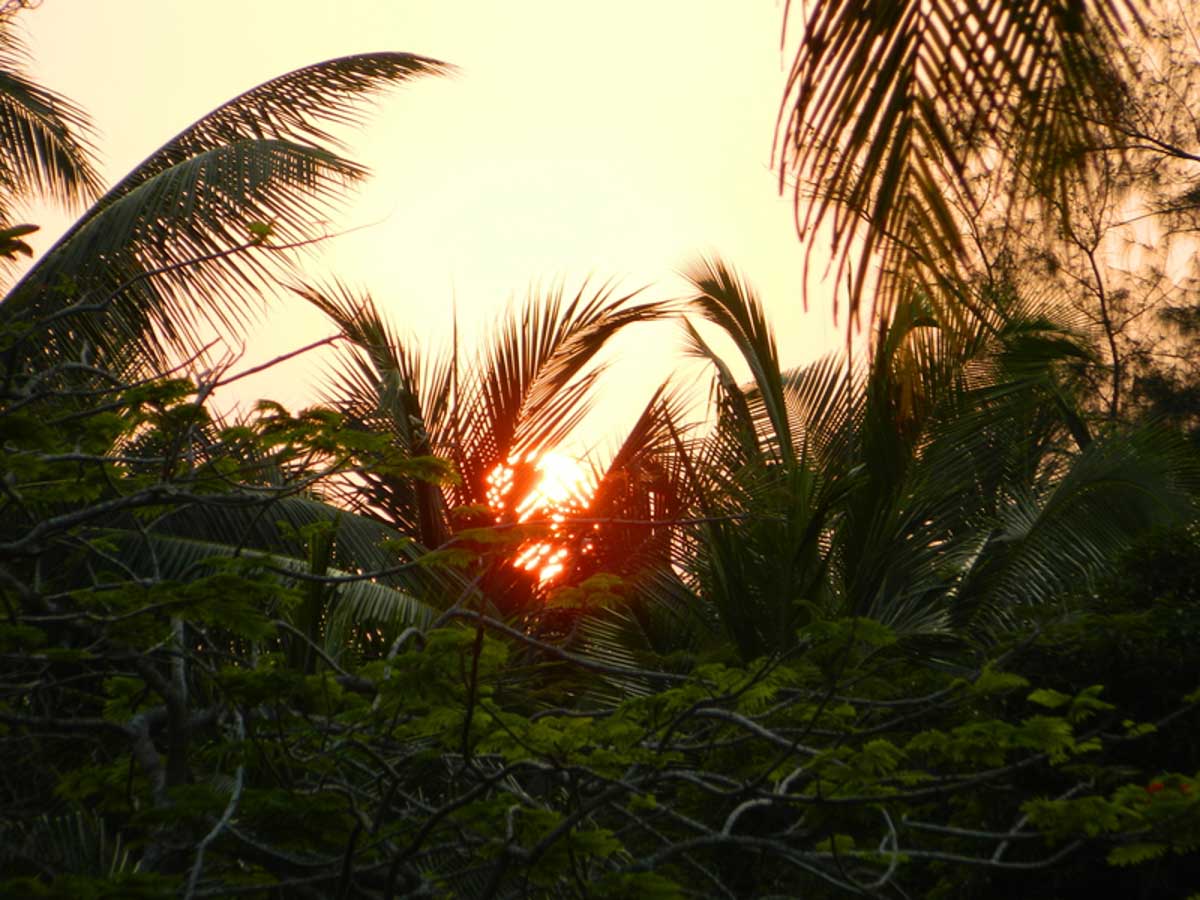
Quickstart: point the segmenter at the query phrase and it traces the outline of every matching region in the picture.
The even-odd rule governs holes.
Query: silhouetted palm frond
[[[78,310],[52,320],[46,352],[78,355],[84,340],[113,357],[113,365],[161,362],[168,349],[197,350],[197,323],[207,321],[228,334],[237,332],[290,262],[286,249],[327,235],[329,212],[366,173],[361,166],[336,154],[337,143],[321,124],[355,123],[360,103],[386,87],[422,74],[441,74],[450,70],[445,64],[409,54],[381,53],[341,58],[309,66],[260,85],[209,113],[163,146],[106,193],[19,282],[0,309],[7,320],[39,321],[73,303]]]
[[[22,70],[28,62],[27,51],[12,26],[10,15],[0,15],[0,227],[10,224],[14,201],[36,197],[43,197],[69,205],[91,202],[99,196],[102,186],[93,161],[92,127],[86,114],[67,99],[31,81]]]
[[[1013,182],[1022,194],[1054,195],[1120,109],[1124,92],[1119,75],[1120,39],[1145,7],[1144,0],[1003,0],[961,3],[948,0],[833,0],[807,5],[780,113],[777,144],[781,181],[793,177],[797,227],[806,238],[827,224],[839,277],[850,277],[849,313],[857,318],[869,286],[875,283],[875,313],[887,318],[911,291],[940,287],[934,299],[961,314],[969,298],[955,296],[965,251],[960,229],[961,217],[979,215],[984,203],[973,177],[1006,165],[1020,176]]]

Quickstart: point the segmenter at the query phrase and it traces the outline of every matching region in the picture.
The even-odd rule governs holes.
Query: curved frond
[[[746,391],[738,384],[726,362],[713,350],[689,321],[685,320],[681,323],[686,337],[685,352],[694,357],[709,362],[715,370],[710,398],[717,411],[717,430],[709,444],[711,450],[720,445],[725,452],[726,468],[733,468],[749,460],[758,460],[764,453],[760,440],[761,429],[756,426],[756,420],[750,406]],[[765,436],[770,442],[772,435],[768,432]]]
[[[520,310],[511,310],[491,334],[489,343],[468,368],[462,381],[456,420],[457,436],[467,468],[463,470],[464,483],[482,499],[481,487],[496,464],[521,459],[562,442],[590,409],[590,394],[604,367],[592,364],[609,340],[628,325],[660,319],[670,311],[662,302],[627,306],[637,291],[618,296],[610,285],[591,292],[584,286],[568,300],[559,288],[542,297],[531,297]]]
[[[1097,123],[1115,120],[1124,95],[1112,61],[1119,56],[1118,39],[1146,6],[1142,0],[958,2],[954,0],[902,0],[898,2],[833,0],[808,6],[781,108],[777,142],[781,181],[793,177],[797,227],[806,238],[828,224],[839,281],[851,276],[850,313],[855,318],[875,277],[870,257],[881,262],[874,311],[886,317],[894,305],[919,285],[952,287],[966,248],[959,229],[964,216],[976,216],[984,202],[973,180],[1005,160],[1021,173],[1020,189],[1029,194],[1052,195],[1101,131]]]
[[[763,308],[755,293],[720,259],[701,261],[684,273],[698,291],[690,304],[709,321],[718,326],[732,339],[751,371],[753,380],[771,426],[771,433],[785,461],[790,461],[794,446],[783,394],[782,373],[774,337]]]
[[[569,558],[568,580],[578,580],[599,572],[631,576],[648,569],[669,568],[677,529],[673,521],[686,515],[688,487],[674,452],[671,423],[683,419],[688,403],[686,392],[659,387],[606,466],[593,468],[594,489],[583,514],[589,518],[630,520],[639,524],[588,525],[572,526],[569,514],[562,529],[563,540],[577,549]]]
[[[340,355],[327,382],[327,400],[346,415],[355,428],[390,434],[393,448],[411,458],[441,454],[461,467],[461,449],[443,440],[453,415],[453,360],[434,359],[432,364],[390,328],[368,295],[357,295],[339,284],[331,288],[293,287],[298,293],[335,321],[352,346]],[[439,486],[378,471],[366,471],[360,476],[363,484],[351,483],[342,499],[353,509],[381,516],[428,547],[440,546],[449,536],[446,505]]]
[[[133,190],[143,182],[193,156],[223,145],[249,140],[276,140],[333,151],[341,146],[340,141],[319,123],[353,127],[364,123],[363,101],[372,99],[389,88],[423,75],[445,75],[454,71],[453,66],[434,59],[398,52],[379,52],[341,57],[309,65],[265,82],[224,103],[175,136],[134,169],[106,195],[101,205]]]
[[[856,373],[844,357],[830,354],[807,366],[783,374],[782,391],[790,429],[798,453],[815,467],[826,468],[843,465],[849,457],[851,440],[855,425],[861,414],[861,374]]]
[[[248,223],[278,220],[277,233],[284,242],[302,240],[309,220],[327,214],[344,187],[362,175],[361,168],[321,150],[276,140],[244,140],[199,153],[155,175],[94,213],[75,229],[69,240],[57,245],[3,304],[3,313],[35,322],[41,317],[50,317],[49,335],[40,342],[66,353],[84,337],[103,350],[127,349],[131,343],[148,359],[161,359],[162,345],[195,347],[198,326],[203,319],[231,334],[246,324],[249,311],[261,300],[257,291],[279,267],[279,258],[267,248],[247,247]],[[79,304],[74,312],[66,304]]]
[[[408,627],[427,628],[434,620],[434,608],[407,593],[368,581],[363,581],[342,585],[332,605],[332,610],[325,623],[324,641],[327,652],[334,656],[356,641],[355,634],[376,633],[378,644],[376,651],[382,653],[389,639]]]
[[[291,535],[315,524],[336,524],[336,539],[333,546],[332,565],[342,572],[381,572],[418,559],[424,551],[422,547],[406,542],[404,534],[368,517],[351,514],[314,498],[298,495],[278,498],[262,509],[249,510],[228,506],[194,506],[181,509],[160,519],[155,526],[156,538],[181,542],[173,546],[180,551],[193,546],[198,554],[213,546],[228,548],[228,553],[246,552],[277,555],[284,558],[304,559],[307,549]],[[443,606],[461,590],[461,585],[445,572],[429,567],[415,566],[374,580],[383,586],[418,598],[430,607]]]
[[[1140,535],[1151,529],[1194,521],[1198,470],[1193,452],[1180,437],[1154,428],[1092,442],[1076,457],[1068,471],[1043,495],[1015,494],[998,519],[997,525],[966,575],[957,595],[956,618],[961,622],[982,611],[994,619],[1006,621],[1023,606],[1043,602],[1053,594],[1086,585],[1111,567],[1114,559]]]
[[[9,17],[3,15],[0,19],[0,225],[9,223],[12,212],[9,204],[16,199],[39,195],[69,206],[94,201],[103,189],[93,161],[92,127],[86,114],[69,100],[31,81],[23,70],[29,59],[26,50],[11,26]]]
[[[424,74],[449,72],[447,65],[410,54],[380,53],[341,58],[309,66],[262,84],[218,108],[176,136],[114,186],[27,274],[3,305],[6,315],[23,314],[27,319],[78,301],[82,307],[126,305],[134,311],[118,319],[120,342],[135,340],[151,361],[160,361],[166,347],[196,349],[194,325],[199,314],[228,331],[241,326],[278,269],[267,264],[261,252],[267,245],[286,246],[320,238],[329,213],[349,185],[364,177],[364,168],[335,154],[336,142],[321,124],[356,124],[359,104],[387,86]],[[71,328],[59,329],[78,345],[77,332],[88,329],[77,314]],[[106,327],[95,327],[89,338],[102,345]]]

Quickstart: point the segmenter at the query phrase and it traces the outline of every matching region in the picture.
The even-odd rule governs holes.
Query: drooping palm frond
[[[863,465],[862,486],[849,497],[845,515],[836,537],[846,611],[878,618],[905,635],[948,633],[956,620],[953,603],[965,567],[974,564],[996,523],[1017,493],[1041,497],[1070,464],[1063,413],[1052,401],[1060,389],[1058,365],[1080,351],[1070,332],[1042,316],[1042,307],[1014,298],[1007,308],[991,307],[987,317],[941,321],[926,303],[902,306],[878,328],[870,370],[862,389],[862,416],[855,429],[854,452]]]
[[[34,322],[41,316],[51,320],[32,337],[51,358],[63,358],[86,337],[119,370],[131,352],[143,359],[160,360],[163,345],[195,348],[199,340],[197,326],[206,321],[233,335],[246,326],[252,292],[273,267],[270,251],[255,250],[236,260],[221,254],[246,242],[245,224],[280,217],[305,225],[279,227],[283,240],[300,239],[313,216],[325,216],[345,185],[361,175],[361,169],[325,152],[275,140],[243,141],[197,154],[145,180],[81,223],[72,234],[70,241],[55,248],[0,309]],[[72,288],[51,289],[41,278],[69,273]],[[54,317],[53,307],[82,302],[81,311]]]
[[[954,289],[965,250],[960,228],[964,216],[978,216],[985,202],[974,181],[979,175],[1006,167],[1020,174],[1013,182],[1020,193],[1052,195],[1108,122],[1120,111],[1123,92],[1114,61],[1120,57],[1119,39],[1145,6],[1143,0],[952,2],[948,0],[834,0],[808,5],[781,107],[777,143],[781,183],[792,177],[797,227],[805,236],[828,224],[839,278],[850,276],[849,313],[856,318],[876,274],[867,259],[880,262],[874,310],[886,318],[909,291],[934,286]],[[957,310],[970,300],[942,291],[936,299]]]
[[[336,567],[326,567],[314,574],[310,559],[270,550],[252,549],[207,537],[189,537],[156,531],[139,534],[127,531],[113,534],[113,542],[118,549],[118,558],[137,577],[148,577],[160,580],[193,580],[211,573],[215,562],[236,557],[258,561],[276,573],[284,585],[302,592],[318,584],[303,577],[310,574],[342,578],[356,574]],[[335,659],[351,644],[355,633],[373,632],[395,635],[408,626],[425,627],[433,620],[436,607],[413,592],[374,580],[348,580],[322,590],[322,601],[304,630]],[[289,617],[282,611],[263,610],[268,614]]]
[[[44,875],[50,873],[58,877],[77,875],[109,878],[136,868],[136,857],[129,846],[122,841],[120,834],[113,835],[102,817],[86,811],[77,811],[69,813],[47,814],[25,822],[13,821],[0,825],[0,862],[6,871],[18,871],[28,865]]]
[[[31,81],[22,70],[28,62],[27,51],[13,28],[11,15],[0,15],[0,226],[11,224],[13,201],[39,196],[69,205],[94,201],[101,194],[102,186],[93,161],[92,127],[86,114],[67,99]]]
[[[195,323],[203,318],[229,331],[262,302],[259,294],[287,265],[281,248],[321,237],[330,210],[344,195],[345,188],[365,176],[364,168],[335,154],[336,143],[319,123],[357,123],[357,105],[385,87],[419,75],[449,72],[447,65],[410,54],[382,53],[346,57],[310,66],[265,83],[225,104],[180,133],[112,188],[21,280],[0,309],[6,318],[21,316],[30,323],[75,301],[91,311],[58,328],[57,341],[78,348],[81,336],[103,349],[134,342],[151,362],[159,362],[167,348],[196,350]]]
[[[340,139],[323,128],[320,123],[342,126],[364,123],[363,101],[372,99],[389,88],[423,75],[446,75],[454,71],[453,66],[437,60],[408,53],[378,52],[341,57],[311,64],[262,83],[211,111],[164,144],[112,189],[106,199],[121,196],[145,180],[191,157],[214,147],[246,140],[277,140],[333,150],[341,147]]]
[[[614,524],[597,523],[573,525],[568,514],[560,532],[564,543],[571,548],[567,581],[578,580],[599,572],[637,578],[643,572],[670,568],[676,527],[673,522],[687,513],[687,499],[670,432],[670,423],[683,420],[689,400],[686,391],[660,386],[606,464],[593,466],[593,490],[582,515],[588,519],[617,520]]]

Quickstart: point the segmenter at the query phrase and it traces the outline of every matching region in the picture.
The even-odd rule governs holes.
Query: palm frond
[[[119,558],[137,575],[159,579],[193,579],[208,573],[212,561],[237,557],[263,561],[264,565],[298,575],[309,574],[311,566],[305,558],[237,546],[216,540],[151,532],[138,535],[130,531],[112,535],[122,550]],[[335,656],[355,628],[396,631],[408,626],[425,627],[433,620],[435,607],[405,590],[370,580],[343,582],[334,589],[322,622],[326,646]],[[283,575],[281,579],[290,586],[300,588],[312,582]],[[342,569],[330,567],[320,574],[338,577],[353,574]]]
[[[1110,570],[1116,557],[1139,535],[1153,528],[1193,522],[1196,512],[1197,463],[1182,437],[1149,427],[1135,432],[1095,441],[1080,452],[1070,468],[1043,496],[1015,493],[990,536],[988,553],[981,552],[957,593],[956,619],[962,623],[981,612],[994,621],[1008,621],[1021,607],[1042,602],[1054,594],[1092,583],[1097,576]]]
[[[0,826],[0,863],[8,870],[18,870],[21,865],[35,861],[39,870],[57,876],[82,875],[96,877],[111,877],[134,869],[138,863],[132,849],[121,840],[120,834],[112,835],[103,818],[88,811],[76,811],[55,815],[43,815],[27,822],[11,822]]]
[[[881,260],[874,311],[887,317],[892,307],[916,287],[953,287],[965,252],[959,222],[981,211],[972,178],[1003,159],[1024,175],[1023,191],[1051,195],[1096,139],[1097,123],[1114,120],[1124,96],[1112,61],[1120,56],[1118,40],[1144,7],[1143,0],[1102,0],[1064,4],[1054,0],[956,3],[949,0],[903,0],[894,3],[835,0],[808,6],[781,108],[776,138],[781,182],[792,176],[797,227],[805,237],[828,224],[839,278],[850,276],[850,314],[856,318],[875,275],[867,263],[853,265],[854,258]]]
[[[729,366],[709,345],[689,321],[685,320],[680,324],[685,334],[684,352],[693,357],[709,362],[715,370],[709,398],[717,413],[717,429],[713,439],[708,442],[709,455],[720,448],[726,459],[725,468],[731,470],[748,461],[761,459],[765,451],[760,439],[761,431],[752,412],[746,390],[738,384]],[[771,434],[765,435],[769,441]]]
[[[435,608],[408,593],[368,581],[349,583],[341,587],[324,624],[324,639],[326,651],[335,656],[347,647],[362,640],[362,634],[371,633],[376,652],[382,652],[387,643],[407,627],[427,629],[434,619]]]
[[[275,140],[244,140],[199,153],[145,180],[86,219],[66,241],[52,250],[0,308],[8,315],[35,322],[42,316],[51,319],[41,343],[47,353],[70,353],[85,338],[119,362],[130,346],[149,359],[161,360],[163,346],[197,347],[199,326],[204,320],[228,333],[237,333],[261,299],[256,290],[279,268],[271,251],[256,248],[246,253],[232,251],[246,243],[246,227],[250,222],[280,219],[278,234],[283,241],[301,240],[311,218],[326,215],[344,186],[362,175],[362,169],[323,151]],[[81,304],[79,313],[52,317],[69,301]]]
[[[766,413],[775,442],[785,461],[790,461],[794,448],[783,392],[781,368],[773,334],[762,306],[752,289],[720,259],[702,260],[684,273],[698,291],[690,304],[709,321],[718,326],[731,338],[750,369],[757,392]]]
[[[408,458],[443,454],[456,463],[462,462],[456,448],[438,440],[452,411],[451,380],[447,366],[435,359],[431,367],[419,352],[391,329],[368,295],[356,295],[340,284],[329,287],[295,286],[294,290],[329,316],[350,342],[349,350],[340,355],[327,381],[326,400],[348,417],[351,427],[390,435],[393,449]],[[391,474],[385,471],[367,471],[352,483],[347,483],[339,499],[353,509],[383,518],[429,547],[440,546],[449,536],[445,498],[437,485]]]
[[[800,454],[818,468],[825,469],[839,465],[849,458],[851,437],[861,414],[861,376],[844,357],[829,355],[807,366],[784,374],[782,389],[790,430]]]
[[[481,360],[482,382],[488,405],[504,432],[512,424],[511,435],[497,435],[513,456],[559,443],[576,424],[585,407],[587,376],[576,386],[574,381],[616,333],[634,323],[652,321],[666,314],[664,304],[655,303],[627,306],[638,291],[618,295],[613,287],[604,286],[588,295],[584,286],[567,302],[559,289],[525,307],[518,331],[516,317],[510,317],[502,327],[500,339],[493,342]]]
[[[153,363],[160,361],[167,348],[195,349],[197,315],[234,332],[261,301],[259,292],[271,285],[285,257],[263,253],[264,245],[289,246],[321,237],[328,214],[349,185],[362,179],[366,169],[335,154],[336,142],[320,123],[351,124],[359,121],[358,104],[388,86],[422,74],[441,74],[450,70],[445,64],[408,54],[382,53],[347,57],[313,65],[269,81],[228,102],[180,133],[121,180],[28,272],[3,305],[5,316],[23,315],[29,321],[74,301],[115,311],[106,326],[88,326],[78,314],[58,338],[77,349],[81,331],[98,346],[134,341]],[[116,341],[105,338],[116,322]],[[252,225],[270,232],[255,236]]]
[[[568,515],[562,530],[563,540],[576,549],[568,559],[572,568],[566,577],[575,581],[599,572],[628,576],[669,565],[677,526],[673,522],[686,514],[686,487],[682,482],[682,472],[675,462],[669,423],[683,418],[688,403],[686,392],[659,387],[606,466],[593,468],[593,490],[584,513],[588,518],[631,520],[640,524],[588,525],[573,526]]]
[[[531,297],[519,311],[510,311],[500,323],[488,344],[462,377],[456,421],[457,435],[468,468],[463,471],[464,486],[480,498],[487,476],[497,464],[518,461],[561,443],[589,411],[591,392],[604,367],[591,364],[614,334],[633,324],[657,320],[670,312],[664,303],[627,304],[638,292],[620,295],[608,284],[590,292],[585,284],[568,300],[560,287],[541,297]]]
[[[69,206],[93,201],[101,194],[102,186],[93,161],[92,127],[86,114],[69,100],[31,81],[22,70],[29,61],[27,51],[11,25],[10,17],[0,17],[0,225],[10,223],[12,200],[34,196],[45,197]]]
[[[181,509],[156,521],[155,532],[159,537],[177,539],[180,543],[169,545],[182,554],[191,546],[198,554],[213,546],[228,548],[231,555],[241,551],[303,560],[306,548],[292,536],[314,524],[337,525],[332,564],[342,572],[379,572],[395,570],[420,558],[424,549],[407,541],[404,534],[370,517],[354,515],[314,498],[297,495],[281,497],[254,511],[228,506],[200,505]],[[462,589],[459,580],[442,571],[425,566],[407,566],[375,580],[383,586],[420,598],[431,607],[446,605]],[[140,565],[153,565],[152,548],[147,547]]]
[[[391,87],[424,75],[445,75],[454,72],[454,67],[441,61],[407,53],[379,52],[341,57],[306,66],[267,81],[230,100],[193,123],[153,153],[110,191],[101,204],[131,191],[144,181],[195,155],[222,145],[249,140],[276,140],[334,151],[342,145],[338,138],[320,125],[357,126],[365,121],[362,101],[374,98]]]

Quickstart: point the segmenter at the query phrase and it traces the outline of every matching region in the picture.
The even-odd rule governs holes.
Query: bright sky
[[[702,253],[717,253],[741,270],[767,302],[787,364],[805,363],[839,342],[827,307],[801,312],[802,251],[793,230],[789,198],[780,198],[770,164],[773,129],[787,61],[778,50],[782,6],[758,0],[608,0],[602,4],[549,0],[255,0],[91,0],[45,0],[41,8],[21,14],[40,80],[86,107],[99,129],[105,176],[114,181],[192,120],[256,83],[311,62],[369,50],[400,50],[435,57],[460,67],[456,78],[418,79],[390,94],[355,140],[350,154],[375,172],[335,228],[376,224],[327,245],[317,270],[368,290],[404,331],[429,344],[448,335],[453,297],[468,338],[535,285],[616,278],[626,289],[648,284],[647,298],[678,296],[684,288],[675,273]],[[589,441],[615,434],[641,410],[654,386],[679,364],[677,327],[664,324],[625,339],[616,349],[614,371],[603,388]],[[247,366],[332,332],[328,324],[297,300],[275,302],[262,329],[248,337]],[[296,406],[313,397],[320,367],[311,360],[251,385],[250,390]],[[43,215],[38,250],[46,247],[66,220]]]

